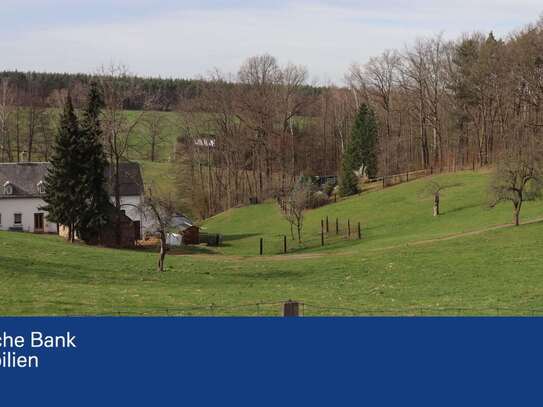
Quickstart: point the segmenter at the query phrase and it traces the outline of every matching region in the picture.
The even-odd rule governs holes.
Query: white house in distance
[[[39,208],[45,205],[43,198],[45,190],[44,180],[50,164],[41,162],[24,162],[20,163],[0,163],[0,230],[22,231],[36,233],[58,233],[57,223],[48,222],[46,212]],[[150,225],[143,215],[140,207],[143,197],[144,187],[139,164],[131,162],[125,162],[120,165],[121,208],[125,213],[136,225],[140,233],[139,239],[145,233]],[[112,203],[114,202],[111,173],[112,169],[108,168],[105,172]]]

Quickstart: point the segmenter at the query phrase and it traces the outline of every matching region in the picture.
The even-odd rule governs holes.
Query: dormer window
[[[8,180],[3,186],[3,193],[6,195],[12,195],[13,193],[13,186]]]
[[[40,181],[37,185],[37,189],[39,194],[45,194],[45,183],[42,181]]]

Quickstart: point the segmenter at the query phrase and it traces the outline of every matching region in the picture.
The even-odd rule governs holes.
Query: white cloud
[[[354,60],[363,61],[387,48],[402,48],[404,44],[420,36],[429,36],[444,30],[447,37],[454,37],[463,32],[479,29],[486,31],[493,29],[500,34],[535,20],[543,7],[535,1],[528,0],[512,1],[500,0],[466,1],[442,1],[416,0],[409,3],[395,0],[378,3],[369,1],[336,3],[294,2],[273,9],[244,7],[200,10],[194,7],[176,12],[136,18],[120,22],[83,24],[78,26],[62,25],[20,32],[0,40],[0,68],[89,72],[109,60],[122,61],[138,74],[184,77],[195,77],[215,67],[234,72],[247,56],[267,52],[276,56],[283,62],[290,61],[308,66],[311,73],[322,78],[341,79],[349,64]]]

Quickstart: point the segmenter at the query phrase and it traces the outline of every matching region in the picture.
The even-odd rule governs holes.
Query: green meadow
[[[208,220],[202,225],[204,232],[224,234],[224,243],[220,248],[199,247],[173,250],[166,259],[167,269],[162,275],[155,271],[156,253],[152,250],[114,250],[67,243],[58,237],[6,232],[0,232],[0,314],[8,315],[280,315],[280,301],[291,299],[303,302],[306,315],[543,315],[543,269],[540,258],[543,236],[543,206],[541,202],[529,202],[522,211],[523,226],[511,227],[512,209],[507,203],[490,210],[487,204],[488,174],[466,172],[435,177],[441,182],[454,185],[442,194],[442,217],[432,217],[432,198],[420,194],[428,178],[380,190],[366,191],[357,196],[306,213],[303,244],[291,239],[289,226],[273,202],[231,210]],[[362,224],[362,240],[358,239],[355,226],[349,239],[344,228],[348,218],[353,225]],[[324,247],[320,246],[321,220],[328,217],[330,224]],[[287,238],[289,254],[280,254],[284,234]],[[264,238],[264,256],[259,256],[259,240]],[[340,235],[335,235],[335,218],[340,220]],[[144,172],[154,171],[151,165]]]

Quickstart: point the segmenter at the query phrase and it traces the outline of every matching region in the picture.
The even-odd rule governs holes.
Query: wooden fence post
[[[285,255],[287,252],[287,237],[285,234],[283,237],[283,249]]]
[[[283,317],[296,317],[300,316],[299,313],[300,310],[299,303],[295,301],[290,300],[284,303],[283,304]]]
[[[359,221],[358,224],[358,239],[361,240],[361,225]]]
[[[348,236],[350,239],[351,234],[350,219],[348,219]]]
[[[329,219],[327,215],[326,218],[326,233],[329,233]]]
[[[339,221],[337,217],[336,219],[336,235],[340,234],[339,233]]]
[[[263,238],[260,238],[260,254],[262,257],[263,253]]]
[[[324,246],[324,220],[321,219],[321,246]]]

